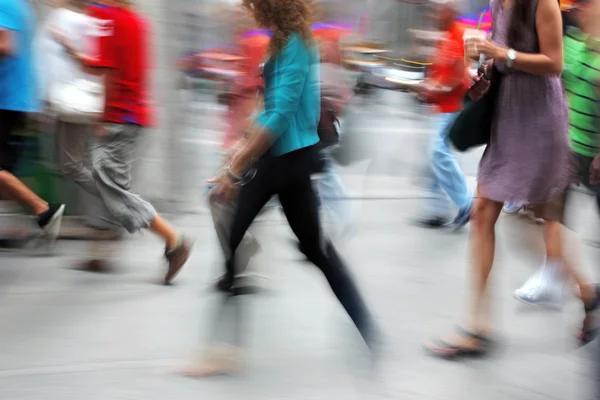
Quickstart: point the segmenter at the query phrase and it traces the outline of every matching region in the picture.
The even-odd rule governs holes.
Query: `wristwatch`
[[[511,68],[517,56],[517,53],[513,48],[509,49],[507,53],[507,57],[506,66],[509,68]]]

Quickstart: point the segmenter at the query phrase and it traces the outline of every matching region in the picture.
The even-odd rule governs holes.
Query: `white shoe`
[[[519,203],[516,203],[506,202],[503,207],[502,211],[505,213],[510,214],[515,214],[519,212],[523,207],[523,205]]]
[[[561,308],[563,303],[563,296],[565,281],[559,277],[545,276],[554,272],[545,267],[543,267],[529,278],[523,286],[514,292],[514,298],[526,304],[537,305],[555,309]]]

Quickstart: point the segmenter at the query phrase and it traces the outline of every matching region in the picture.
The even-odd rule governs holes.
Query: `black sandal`
[[[600,331],[597,321],[593,321],[595,322],[592,327],[588,327],[582,326],[577,335],[579,341],[579,345],[583,346],[594,340],[598,335]],[[596,293],[596,297],[591,305],[584,305],[585,314],[586,314],[585,318],[589,318],[588,314],[592,314],[596,312],[600,307],[600,285],[596,285],[595,288]]]
[[[471,332],[465,329],[458,327],[460,334],[466,337],[478,340],[480,342],[477,348],[473,348],[461,347],[439,338],[427,341],[425,344],[425,349],[432,355],[441,358],[449,359],[473,357],[484,357],[488,355],[492,346],[492,341],[487,337],[481,334]]]

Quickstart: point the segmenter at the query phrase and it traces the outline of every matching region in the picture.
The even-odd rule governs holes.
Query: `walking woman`
[[[323,243],[319,218],[318,203],[310,178],[316,158],[314,146],[320,141],[317,132],[320,111],[319,74],[319,53],[312,35],[310,23],[310,9],[306,0],[243,0],[243,4],[252,14],[259,25],[272,31],[268,57],[264,67],[264,109],[250,129],[249,137],[245,145],[232,160],[228,168],[212,180],[218,185],[217,194],[227,201],[239,188],[238,207],[231,230],[230,247],[232,255],[226,264],[226,272],[219,282],[220,290],[229,291],[234,286],[235,253],[246,231],[260,210],[273,196],[277,195],[290,226],[300,242],[308,259],[323,272],[332,289],[354,322],[369,346],[374,344],[372,319],[352,279],[331,243]],[[253,173],[248,175],[253,179],[242,179],[253,164]]]
[[[561,235],[565,193],[572,178],[571,155],[568,139],[568,122],[566,97],[560,76],[563,66],[562,25],[559,5],[556,0],[492,0],[493,34],[491,40],[475,40],[467,45],[468,56],[476,60],[482,53],[488,59],[492,59],[495,69],[502,77],[498,93],[490,141],[480,163],[477,199],[473,210],[474,224],[472,240],[474,263],[472,275],[473,298],[466,326],[448,338],[431,341],[425,344],[429,351],[438,356],[452,357],[485,353],[489,348],[490,319],[488,281],[494,259],[495,243],[495,225],[505,201],[531,205],[537,216],[545,220],[545,237],[548,272],[557,273],[563,269],[570,269],[563,259]],[[587,311],[582,331],[588,331],[593,323],[591,314],[596,302],[595,287],[571,271],[576,278]]]

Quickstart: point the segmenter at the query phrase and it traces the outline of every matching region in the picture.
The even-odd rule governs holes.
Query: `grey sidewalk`
[[[291,244],[291,233],[278,212],[268,213],[253,229],[263,248],[252,266],[267,277],[268,292],[243,298],[248,332],[247,372],[238,377],[194,380],[179,377],[176,371],[197,348],[205,345],[219,298],[207,289],[219,269],[219,254],[207,215],[179,216],[174,221],[198,239],[191,261],[173,288],[154,284],[161,276],[161,244],[149,235],[136,236],[113,250],[120,269],[113,275],[91,275],[70,269],[83,253],[85,242],[62,242],[55,258],[29,258],[8,254],[0,255],[0,400],[132,399],[278,399],[485,399],[592,399],[591,348],[575,350],[573,332],[583,314],[572,297],[562,312],[546,312],[523,307],[512,299],[512,293],[542,259],[531,250],[535,246],[531,236],[537,228],[517,218],[503,216],[499,226],[499,248],[492,292],[501,350],[491,359],[455,363],[428,358],[420,346],[425,337],[450,330],[465,310],[468,285],[467,230],[457,234],[427,231],[409,224],[422,202],[409,195],[405,199],[356,201],[360,221],[358,235],[343,251],[386,335],[388,346],[381,376],[376,385],[369,385],[360,367],[363,348],[355,332],[321,276],[302,260]],[[595,237],[597,221],[590,199],[580,196],[577,208],[578,229],[584,238]],[[598,248],[584,245],[579,252],[584,263],[597,276]]]

